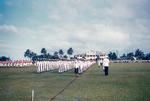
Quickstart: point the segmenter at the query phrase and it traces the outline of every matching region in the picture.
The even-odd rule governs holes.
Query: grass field
[[[70,85],[60,94],[52,101],[150,101],[150,64],[148,63],[113,63],[110,67],[110,75],[106,77],[104,75],[101,68],[98,68],[96,64],[94,65],[84,73],[81,75]],[[28,68],[22,68],[24,69],[16,68],[0,68],[0,101],[31,101],[31,90],[34,89],[35,91],[35,101],[47,101],[54,96],[66,86],[69,82],[75,78],[73,71],[69,71],[61,74],[57,73],[56,71],[44,72],[40,74],[36,73],[36,71],[35,67],[32,67]]]

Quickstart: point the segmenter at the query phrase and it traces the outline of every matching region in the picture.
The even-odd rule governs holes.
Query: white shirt
[[[98,64],[100,67],[100,60],[98,60]]]
[[[103,66],[105,66],[109,67],[109,61],[110,63],[109,59],[105,58],[103,61]]]

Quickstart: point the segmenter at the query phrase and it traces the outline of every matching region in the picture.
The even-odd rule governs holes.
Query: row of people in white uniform
[[[23,62],[18,62],[8,61],[4,61],[6,62],[1,62],[0,65],[2,67],[15,67],[13,66],[18,67],[29,66],[33,65],[31,61]]]
[[[37,68],[37,72],[42,72],[52,70],[60,68],[59,67],[59,65],[57,64],[60,64],[55,61],[37,61],[36,64]]]
[[[75,71],[74,71],[76,74],[81,73],[88,69],[90,67],[92,67],[90,66],[96,62],[94,61],[82,61],[78,60],[74,62],[74,65]]]
[[[71,61],[63,61],[59,60],[61,61],[37,61],[36,63],[37,67],[37,71],[38,73],[46,71],[48,71],[52,70],[57,69],[59,73],[60,73],[76,68],[78,68],[78,73],[82,73],[84,71],[94,63],[95,62],[89,61],[83,61],[79,60]]]

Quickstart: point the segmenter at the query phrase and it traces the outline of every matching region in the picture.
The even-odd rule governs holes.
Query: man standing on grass
[[[104,73],[105,71],[105,76],[108,76],[109,66],[110,60],[109,62],[108,56],[106,56],[103,61]]]
[[[79,70],[79,64],[80,66],[79,61],[80,60],[75,60],[75,68],[74,72],[76,76],[78,76]]]
[[[100,63],[100,58],[98,56],[97,61],[97,62],[99,69],[101,64]]]

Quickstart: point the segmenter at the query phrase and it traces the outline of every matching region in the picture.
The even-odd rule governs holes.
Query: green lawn
[[[75,81],[53,100],[54,101],[150,101],[150,64],[146,63],[129,63],[131,64],[123,63],[115,63],[110,65],[110,72],[109,76],[105,77],[103,72],[101,68],[98,68],[96,64],[94,65],[84,73],[78,77]],[[73,71],[71,71],[60,74],[55,71],[48,72],[44,72],[40,74],[36,73],[35,67],[32,67],[28,68],[22,68],[24,69],[16,68],[0,68],[0,101],[31,101],[31,92],[33,88],[35,91],[35,101],[47,101],[54,96],[66,86],[71,80],[75,79],[75,75],[74,75]]]

